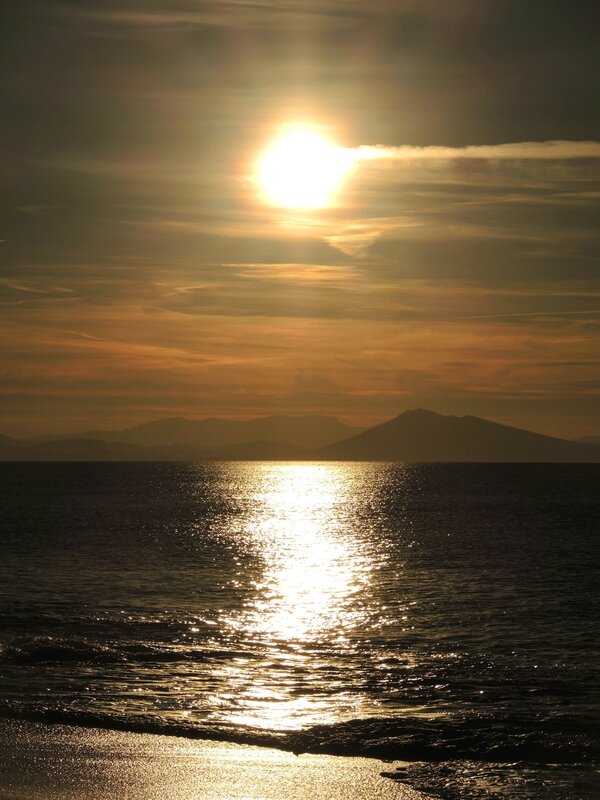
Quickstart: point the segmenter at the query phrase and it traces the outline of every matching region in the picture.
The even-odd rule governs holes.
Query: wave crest
[[[70,663],[127,663],[200,662],[210,659],[243,656],[247,658],[252,656],[246,652],[223,649],[193,648],[188,647],[184,649],[175,645],[170,647],[158,647],[146,644],[116,645],[93,642],[83,639],[66,639],[50,637],[37,637],[30,639],[19,639],[9,643],[0,648],[0,663],[28,665]]]

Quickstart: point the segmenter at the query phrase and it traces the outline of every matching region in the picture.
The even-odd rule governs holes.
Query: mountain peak
[[[459,461],[482,462],[587,462],[600,460],[600,449],[591,444],[575,443],[500,424],[470,415],[460,417],[441,414],[421,408],[409,410],[389,421],[326,448],[327,455],[338,459],[408,462],[454,462]]]
[[[441,418],[445,416],[436,412],[426,409],[419,407],[420,408],[409,409],[401,414],[397,418],[409,416],[414,417],[429,418]]]

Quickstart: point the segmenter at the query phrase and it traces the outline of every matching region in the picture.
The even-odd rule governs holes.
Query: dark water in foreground
[[[302,751],[372,755],[414,761],[398,778],[447,797],[558,798],[565,800],[599,797],[598,766],[599,657],[597,572],[600,524],[600,468],[595,465],[506,465],[258,464],[0,464],[0,714],[263,743]]]

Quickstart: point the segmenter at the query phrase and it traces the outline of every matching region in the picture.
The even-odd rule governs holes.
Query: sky
[[[122,427],[167,416],[247,418],[272,414],[332,414],[351,424],[374,424],[416,406],[454,415],[472,414],[554,435],[570,437],[600,434],[600,286],[598,224],[600,189],[598,3],[594,0],[289,0],[4,0],[0,33],[1,148],[0,269],[0,433],[21,436]],[[342,147],[378,156],[357,161],[327,208],[300,211],[269,205],[256,181],[257,159],[285,124],[314,123]]]

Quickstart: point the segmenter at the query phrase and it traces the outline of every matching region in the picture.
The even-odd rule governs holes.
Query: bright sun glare
[[[352,150],[338,146],[317,131],[307,127],[295,127],[288,130],[265,151],[258,165],[258,179],[268,201],[276,205],[297,209],[316,209],[329,205],[333,194],[342,179],[351,167],[353,159]]]

